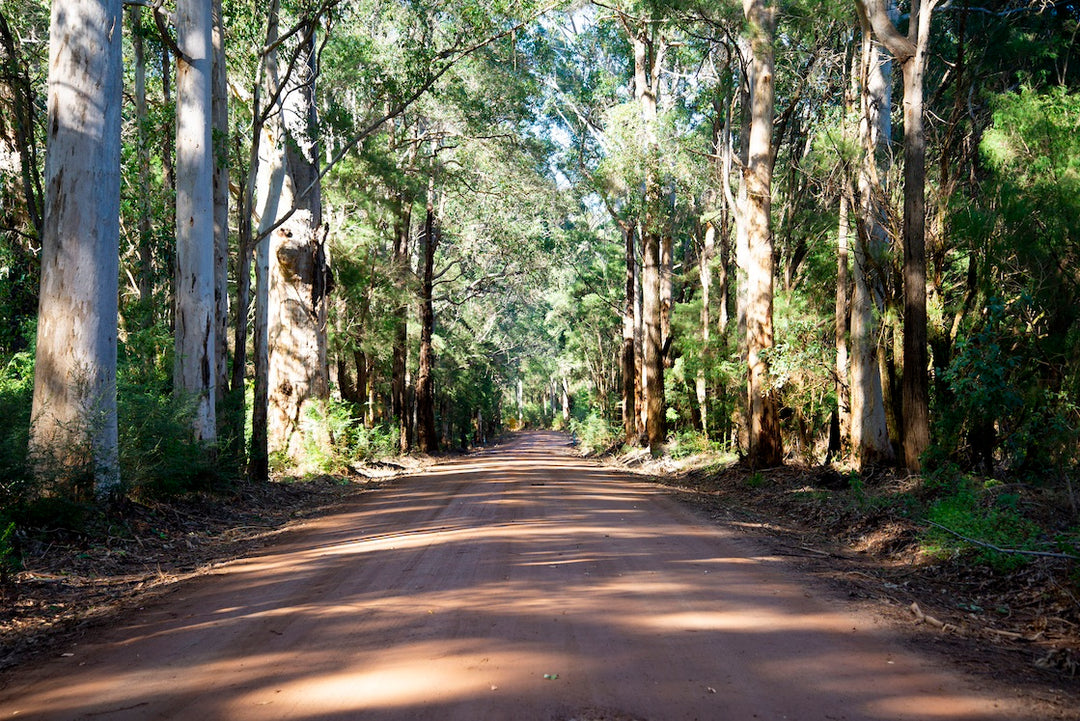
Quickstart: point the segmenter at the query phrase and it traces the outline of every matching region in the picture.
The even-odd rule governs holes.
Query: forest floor
[[[918,544],[919,525],[874,499],[908,491],[902,477],[881,476],[858,493],[824,488],[836,481],[817,469],[792,467],[769,470],[759,477],[740,467],[714,468],[691,462],[651,461],[634,454],[606,462],[667,486],[676,497],[716,523],[736,530],[768,546],[772,554],[828,584],[838,595],[902,628],[914,647],[928,649],[977,676],[1009,685],[1019,696],[1042,704],[1049,718],[1073,719],[1080,708],[1080,611],[1075,569],[1058,559],[1037,559],[1009,572],[990,570],[967,557],[930,555]],[[20,538],[24,567],[0,587],[0,671],[38,656],[52,655],[92,626],[104,625],[187,579],[212,573],[222,563],[254,553],[297,524],[338,511],[348,500],[385,486],[384,479],[323,477],[310,480],[240,486],[234,493],[139,503],[129,502],[112,517],[95,520],[89,534],[43,533]]]

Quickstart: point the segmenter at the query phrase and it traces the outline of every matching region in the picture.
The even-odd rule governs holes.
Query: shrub
[[[571,419],[570,428],[575,437],[581,452],[586,454],[604,450],[613,445],[620,435],[596,410],[591,410],[582,420],[575,418]]]

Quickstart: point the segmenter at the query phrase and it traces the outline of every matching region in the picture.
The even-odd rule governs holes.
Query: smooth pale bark
[[[632,223],[625,223],[622,228],[624,242],[625,276],[625,298],[623,311],[621,359],[622,385],[621,391],[622,401],[624,440],[626,444],[634,444],[639,437],[638,428],[635,352],[635,271],[636,259],[635,254],[636,234]]]
[[[176,223],[177,276],[174,381],[174,392],[192,397],[194,405],[192,424],[196,439],[210,445],[216,442],[216,359],[214,271],[213,158],[211,105],[212,43],[212,17],[210,0],[181,0],[177,7],[177,44],[183,55],[177,58]]]
[[[255,480],[266,480],[269,472],[268,417],[269,377],[269,291],[270,241],[268,237],[255,246],[255,314],[253,334],[253,352],[255,368],[251,445],[249,452],[249,475]],[[259,215],[259,231],[260,235],[272,228],[281,213],[281,207],[291,199],[287,195],[292,191],[287,183],[283,150],[276,122],[268,122],[264,129],[260,150],[260,159],[257,183],[257,211]]]
[[[900,34],[889,17],[885,0],[858,0],[875,35],[901,65],[904,93],[904,206],[903,241],[904,317],[902,396],[903,431],[902,436],[904,463],[909,470],[918,471],[921,467],[921,457],[929,444],[929,392],[926,297],[925,208],[925,159],[926,141],[924,124],[923,79],[933,10],[937,0],[912,0],[907,37]]]
[[[748,228],[744,213],[748,201],[745,174],[741,174],[737,197],[727,199],[735,217],[735,268],[736,332],[739,357],[744,366],[748,367],[747,315],[749,303],[748,269],[750,261]],[[739,157],[741,169],[749,166],[749,149],[752,120],[752,99],[755,80],[754,75],[753,50],[748,38],[742,36],[739,41],[740,54],[743,58],[745,82],[740,84],[741,127]],[[735,424],[738,447],[742,453],[749,454],[750,442],[750,419],[749,396],[747,392],[738,392],[736,396],[733,420]],[[725,167],[733,165],[730,151]],[[725,184],[725,195],[731,188]]]
[[[302,421],[308,402],[327,400],[329,393],[327,347],[327,302],[330,282],[326,238],[322,222],[321,192],[319,178],[318,122],[315,105],[316,52],[314,35],[308,31],[301,39],[301,59],[283,99],[287,183],[291,188],[291,216],[270,235],[269,301],[268,440],[270,453],[281,452],[294,463],[302,462],[304,435]],[[329,439],[315,438],[320,443]]]
[[[746,188],[746,204],[740,214],[746,225],[747,259],[746,281],[747,293],[746,307],[749,426],[749,461],[752,467],[768,467],[781,465],[783,457],[778,413],[775,400],[769,388],[769,370],[766,354],[773,345],[773,247],[771,227],[771,186],[772,130],[774,111],[774,78],[773,33],[775,8],[765,0],[744,0],[743,7],[749,27],[754,81],[751,97],[751,121],[748,163],[743,175]]]
[[[860,142],[862,157],[858,180],[861,219],[854,249],[853,277],[854,283],[851,304],[851,383],[850,387],[851,443],[856,464],[860,469],[893,460],[894,455],[888,432],[883,391],[878,365],[879,320],[884,308],[884,291],[881,269],[888,242],[885,226],[883,199],[882,165],[888,157],[888,144],[891,133],[891,63],[871,36],[869,25],[863,15],[860,72],[861,97]]]
[[[30,450],[41,474],[92,472],[95,493],[101,498],[115,493],[120,484],[116,390],[119,255],[121,58],[121,3],[117,0],[54,0],[51,20],[44,220],[42,229],[41,278]]]
[[[228,340],[229,301],[228,292],[229,222],[229,181],[228,148],[229,128],[227,75],[224,42],[224,32],[221,0],[212,0],[213,25],[212,30],[212,138],[214,159],[213,170],[214,241],[214,285],[215,307],[214,311],[216,347],[214,372],[219,400],[229,391]]]

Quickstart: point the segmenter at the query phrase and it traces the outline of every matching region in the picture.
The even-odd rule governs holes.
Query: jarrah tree
[[[84,475],[89,469],[97,496],[108,496],[120,486],[116,385],[120,194],[121,0],[56,0],[52,7],[48,93],[47,148],[45,167],[45,209],[42,237],[41,282],[30,446],[42,474],[59,472]]]
[[[196,438],[208,445],[216,443],[216,382],[217,378],[215,320],[215,245],[213,177],[214,163],[212,136],[212,0],[180,0],[177,9],[177,47],[176,214],[176,308],[174,387],[177,393],[190,395],[194,401],[193,430]]]

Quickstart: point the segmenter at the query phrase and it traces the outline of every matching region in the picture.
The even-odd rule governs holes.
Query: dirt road
[[[871,618],[853,614],[746,539],[702,522],[659,489],[573,458],[563,436],[537,432],[520,437],[508,446],[436,468],[357,499],[339,513],[310,522],[259,557],[237,561],[189,583],[43,663],[10,673],[0,694],[0,718],[267,720],[360,719],[650,721],[690,719],[718,721],[846,719],[1033,719],[1016,699],[996,698],[970,681],[910,652]]]

